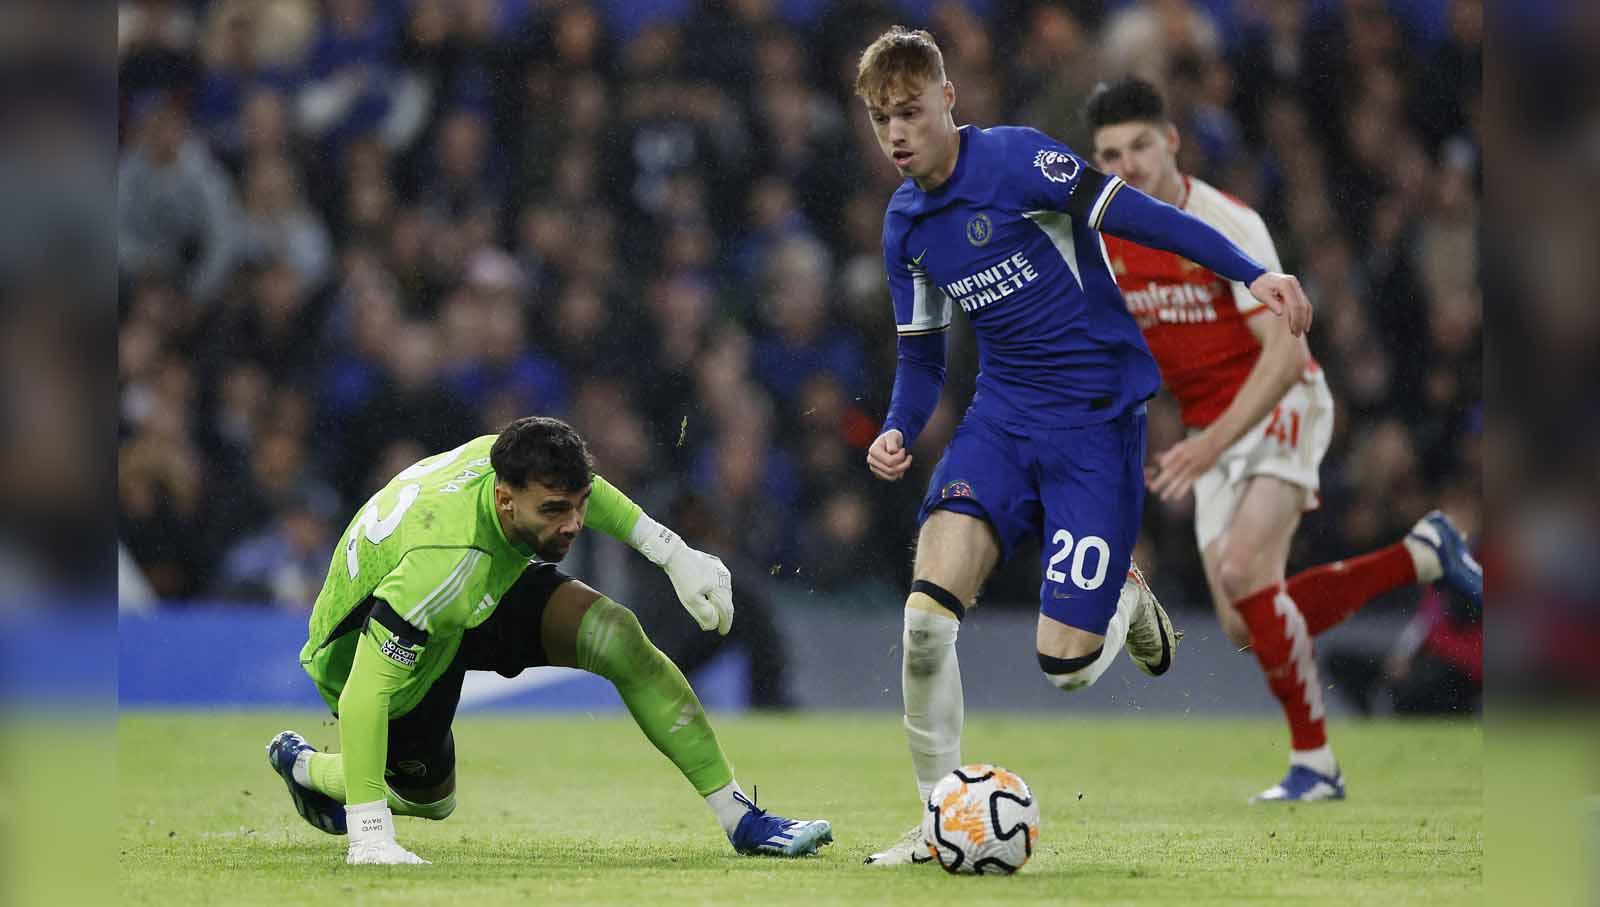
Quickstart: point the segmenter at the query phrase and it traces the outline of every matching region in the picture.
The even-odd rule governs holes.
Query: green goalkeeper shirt
[[[334,552],[324,585],[310,614],[309,637],[299,660],[332,710],[340,714],[341,697],[350,681],[363,635],[360,606],[373,597],[386,601],[408,624],[427,633],[426,644],[404,652],[385,644],[390,635],[374,621],[372,633],[383,647],[379,658],[365,658],[362,691],[371,689],[382,703],[362,701],[363,716],[341,714],[342,726],[356,721],[369,726],[353,741],[346,726],[341,729],[351,804],[383,798],[381,772],[386,744],[386,720],[404,715],[417,705],[455,657],[465,632],[488,620],[504,594],[535,559],[531,548],[508,541],[494,510],[494,475],[489,455],[496,436],[486,435],[411,465],[378,491],[354,517]],[[584,524],[626,542],[639,518],[641,508],[596,474]],[[356,762],[370,766],[374,752],[351,753],[352,748],[376,747],[377,773],[353,771]]]

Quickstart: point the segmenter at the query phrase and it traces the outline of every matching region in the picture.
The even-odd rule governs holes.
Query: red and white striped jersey
[[[1106,233],[1104,239],[1112,268],[1127,304],[1160,368],[1163,380],[1178,400],[1184,424],[1198,428],[1210,424],[1225,410],[1240,389],[1260,354],[1261,345],[1245,321],[1265,310],[1243,284],[1234,283],[1174,253],[1147,248]],[[1185,176],[1181,208],[1219,231],[1270,271],[1281,271],[1281,263],[1264,222],[1253,209],[1199,179]],[[1313,374],[1319,366],[1311,362],[1307,374]]]

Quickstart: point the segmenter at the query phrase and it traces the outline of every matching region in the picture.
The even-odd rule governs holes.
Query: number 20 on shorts
[[[1051,540],[1051,546],[1059,546],[1051,555],[1045,572],[1048,582],[1065,583],[1068,576],[1056,567],[1062,562],[1071,559],[1070,572],[1072,581],[1078,588],[1087,591],[1099,588],[1105,581],[1109,565],[1109,545],[1102,537],[1091,535],[1085,536],[1074,544],[1074,537],[1069,531],[1062,529],[1055,532]],[[1091,550],[1097,555],[1094,559],[1094,574],[1086,575],[1086,561]]]

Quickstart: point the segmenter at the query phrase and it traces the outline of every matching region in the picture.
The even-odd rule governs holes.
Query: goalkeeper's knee
[[[402,795],[390,786],[387,791],[391,811],[396,815],[403,815],[434,820],[443,820],[454,812],[457,802],[454,792],[438,800],[428,803],[417,803]]]
[[[629,609],[605,597],[600,597],[591,606],[581,622],[576,647],[578,667],[615,682],[625,678],[633,679],[649,671],[665,658],[649,639],[635,614]]]

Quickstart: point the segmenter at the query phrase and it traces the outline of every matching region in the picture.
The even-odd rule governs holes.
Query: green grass
[[[1249,808],[1245,798],[1282,774],[1284,735],[1277,721],[1053,716],[971,717],[965,739],[968,760],[1000,762],[1025,776],[1042,803],[1042,830],[1034,860],[1015,878],[951,878],[931,866],[886,870],[863,867],[862,858],[916,821],[911,773],[896,715],[724,718],[718,731],[746,789],[759,784],[761,803],[784,815],[831,819],[837,842],[816,858],[784,860],[735,856],[692,790],[623,717],[463,718],[456,723],[460,808],[445,822],[401,819],[400,840],[434,863],[424,867],[346,867],[342,841],[315,832],[294,814],[280,780],[266,767],[263,746],[276,730],[294,726],[323,747],[337,738],[325,716],[259,713],[134,713],[120,721],[121,889],[123,902],[171,904],[671,904],[828,903],[853,905],[966,903],[1223,904],[1259,903],[1444,904],[1482,901],[1482,733],[1466,723],[1338,723],[1333,732],[1352,795],[1345,803]]]

